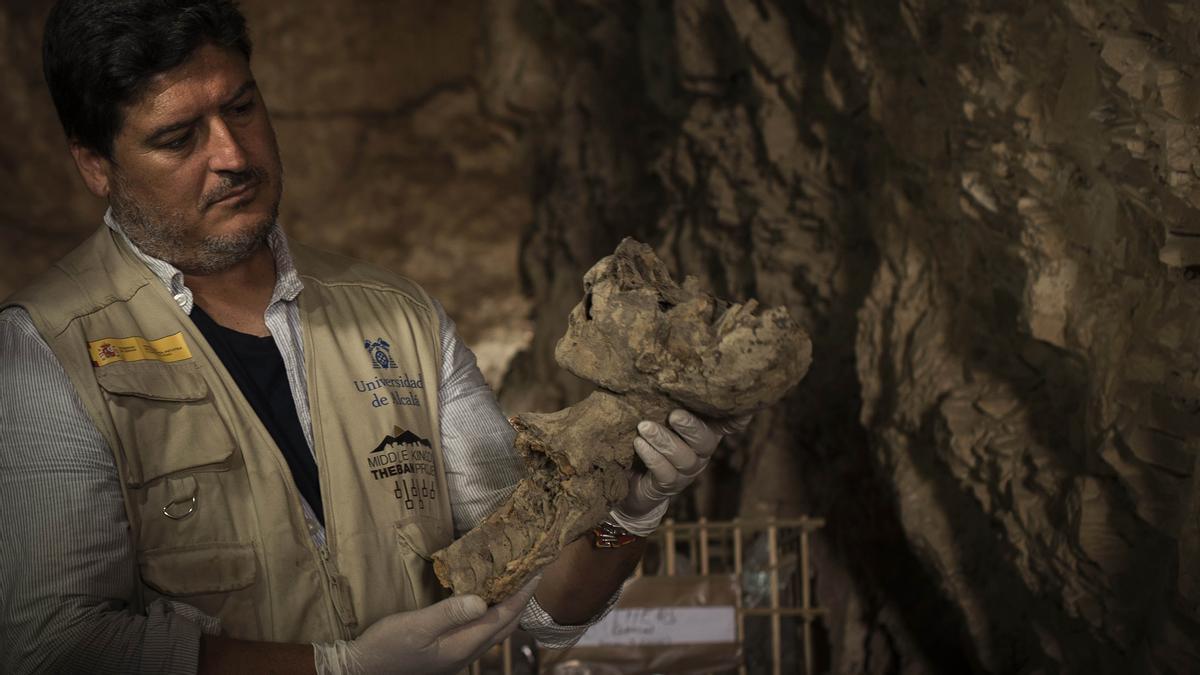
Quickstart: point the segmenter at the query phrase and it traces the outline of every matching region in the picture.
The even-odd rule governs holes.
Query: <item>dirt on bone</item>
[[[775,403],[806,374],[811,363],[811,341],[783,307],[758,312],[758,302],[732,303],[706,295],[692,277],[678,285],[650,247],[628,238],[585,274],[586,297],[572,311],[566,333],[554,352],[559,365],[601,387],[581,402],[553,413],[521,413],[510,420],[517,432],[515,446],[528,471],[508,500],[471,531],[433,555],[435,572],[442,584],[458,594],[476,594],[493,604],[508,596],[558,555],[562,548],[603,519],[612,506],[625,497],[634,456],[633,445],[637,422],[646,419],[664,422],[671,409],[683,407],[711,419],[726,419],[752,413]]]

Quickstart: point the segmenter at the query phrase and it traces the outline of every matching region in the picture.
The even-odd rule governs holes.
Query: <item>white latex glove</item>
[[[489,609],[483,599],[476,595],[455,596],[418,610],[394,614],[377,621],[355,640],[314,644],[314,663],[318,675],[380,675],[392,673],[417,674],[454,673],[461,671],[493,645],[503,640],[516,629],[521,614],[541,578],[540,574],[508,598]]]
[[[723,435],[745,429],[751,419],[749,415],[733,420],[708,424],[684,409],[675,409],[667,416],[671,429],[651,421],[641,421],[638,426],[638,436],[634,440],[634,449],[645,465],[647,470],[631,477],[629,493],[609,514],[613,522],[635,535],[648,536],[656,530],[667,510],[671,497],[685,490],[705,468]]]

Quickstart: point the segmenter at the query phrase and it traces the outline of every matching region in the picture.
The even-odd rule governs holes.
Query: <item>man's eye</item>
[[[188,133],[163,143],[161,147],[171,150],[178,150],[183,148],[187,145],[191,138],[191,133]]]
[[[254,102],[255,101],[251,100],[247,102],[237,106],[232,109],[232,112],[237,115],[243,115],[249,113],[254,107]]]

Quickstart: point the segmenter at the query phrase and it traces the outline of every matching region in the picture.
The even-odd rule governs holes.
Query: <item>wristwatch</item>
[[[605,520],[593,528],[593,547],[599,549],[619,548],[644,538],[633,534],[621,527],[609,521]]]

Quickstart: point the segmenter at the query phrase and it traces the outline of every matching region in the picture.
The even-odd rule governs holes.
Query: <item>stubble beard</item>
[[[268,239],[278,217],[279,199],[275,200],[268,216],[249,227],[232,233],[204,236],[197,239],[189,231],[187,214],[182,210],[160,207],[133,199],[123,176],[117,173],[110,196],[110,204],[115,218],[131,242],[147,255],[168,262],[187,275],[207,275],[225,271],[248,259],[268,244]],[[259,169],[253,169],[250,173],[263,187],[267,183],[266,173]],[[231,181],[218,190],[232,188],[243,183]]]

